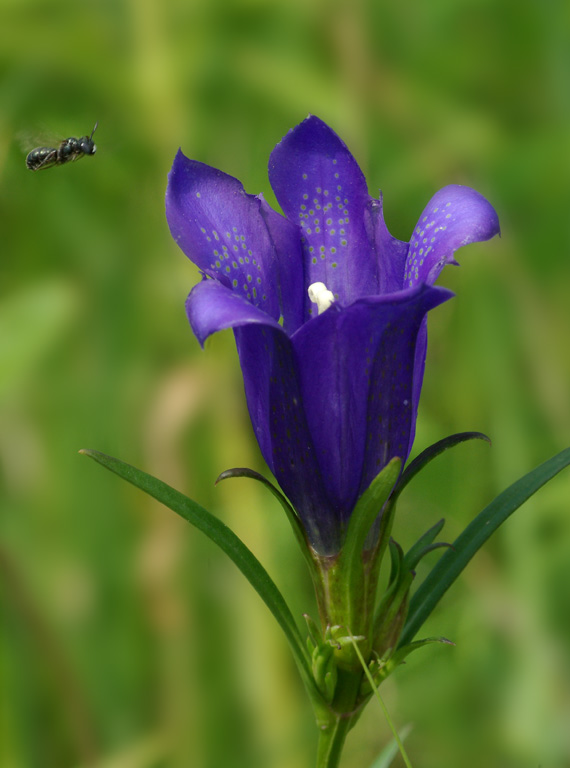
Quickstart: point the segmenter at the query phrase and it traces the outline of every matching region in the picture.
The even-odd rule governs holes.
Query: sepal
[[[438,548],[451,546],[443,542],[433,542],[444,526],[443,518],[423,534],[405,555],[400,545],[391,539],[389,543],[389,548],[391,559],[391,570],[387,588],[377,607],[374,623],[374,633],[373,650],[382,656],[396,648],[407,618],[410,588],[415,577],[415,568],[423,557],[430,552]]]
[[[359,498],[350,518],[345,540],[339,558],[339,564],[346,568],[347,572],[358,568],[357,564],[361,558],[368,533],[394,488],[400,473],[401,459],[395,456],[373,480],[370,485]]]
[[[369,550],[365,550],[365,543],[370,530],[383,508],[391,507],[386,503],[400,474],[401,460],[396,457],[391,460],[376,477],[366,491],[362,494],[353,511],[348,525],[343,547],[340,553],[333,557],[323,557],[313,552],[315,571],[313,575],[322,627],[350,627],[352,632],[367,638],[368,649],[364,649],[368,655],[371,645],[371,621],[376,593],[379,563],[379,546]],[[345,670],[356,670],[360,666],[351,644],[341,642],[335,651],[335,656],[338,666]]]
[[[302,614],[306,622],[308,631],[307,646],[310,656],[316,647],[321,643],[321,634],[317,624],[316,623],[309,614]]]
[[[413,571],[406,570],[404,553],[400,545],[391,539],[389,543],[389,549],[391,560],[391,571],[388,586],[377,607],[374,620],[373,643],[373,649],[378,656],[383,657],[388,655],[395,648],[407,616],[408,598],[409,590],[414,577]]]
[[[312,655],[312,669],[315,682],[325,701],[329,703],[333,701],[338,676],[337,667],[334,656],[334,649],[330,642],[326,640],[314,648]]]
[[[336,626],[327,626],[322,638],[316,623],[309,615],[304,614],[309,634],[307,638],[307,646],[312,662],[312,668],[315,684],[325,700],[329,704],[333,701],[336,690],[338,677],[338,668],[335,653],[353,647],[353,642],[362,643],[367,639],[363,636],[351,636],[344,627]]]
[[[330,627],[330,632],[331,642],[335,650],[335,659],[338,667],[345,670],[352,671],[359,669],[360,663],[354,647],[355,642],[358,646],[361,654],[369,655],[370,649],[370,643],[367,635],[351,635],[347,627],[338,625]]]

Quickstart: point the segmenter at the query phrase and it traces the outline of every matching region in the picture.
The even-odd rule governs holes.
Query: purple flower
[[[445,263],[456,263],[452,255],[459,246],[493,237],[499,230],[497,214],[485,198],[466,186],[452,185],[439,190],[422,213],[409,244],[391,237],[383,220],[382,201],[369,197],[365,178],[345,144],[325,123],[311,115],[282,139],[269,158],[269,180],[286,218],[272,210],[261,196],[247,195],[238,179],[177,153],[168,182],[165,210],[172,235],[187,256],[202,270],[204,278],[190,293],[185,307],[193,330],[202,345],[211,333],[230,327],[234,330],[250,416],[263,456],[299,516],[311,545],[321,555],[333,555],[341,549],[345,527],[358,498],[393,456],[406,460],[412,445],[426,352],[426,313],[452,296],[448,290],[432,286]]]

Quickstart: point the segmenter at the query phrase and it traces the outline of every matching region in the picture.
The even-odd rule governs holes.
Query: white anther
[[[319,315],[329,308],[334,301],[334,294],[326,288],[325,284],[321,282],[315,282],[308,287],[308,295],[311,302],[317,304],[318,312]]]

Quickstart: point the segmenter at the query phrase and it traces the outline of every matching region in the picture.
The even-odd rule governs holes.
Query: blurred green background
[[[170,238],[163,211],[166,176],[177,148],[240,178],[248,190],[274,200],[266,176],[266,161],[276,141],[311,111],[340,133],[362,166],[373,194],[383,188],[387,222],[394,235],[406,240],[430,195],[447,183],[468,183],[490,198],[500,214],[503,236],[460,252],[461,269],[447,268],[439,281],[457,292],[457,298],[432,313],[427,371],[415,451],[452,432],[478,428],[493,437],[493,447],[468,443],[441,457],[409,488],[401,502],[395,535],[405,547],[443,515],[449,540],[501,489],[570,443],[570,5],[562,0],[439,0],[408,2],[297,0],[0,0],[0,601],[0,765],[8,768],[311,768],[316,740],[312,716],[279,628],[243,578],[210,543],[167,511],[76,453],[82,447],[97,448],[152,472],[192,496],[231,525],[260,558],[291,601],[296,616],[315,611],[303,563],[281,511],[269,496],[244,479],[212,487],[218,472],[235,465],[264,468],[250,429],[232,335],[215,336],[203,353],[188,328],[183,301],[199,275]],[[396,724],[414,723],[407,745],[415,768],[568,768],[570,762],[570,476],[560,475],[516,515],[474,561],[434,614],[424,634],[446,635],[457,647],[431,647],[411,658],[382,689]],[[97,119],[98,154],[77,164],[32,175],[25,167],[26,137],[48,129],[59,138],[89,133]],[[390,735],[374,701],[348,739],[343,768],[368,768]]]

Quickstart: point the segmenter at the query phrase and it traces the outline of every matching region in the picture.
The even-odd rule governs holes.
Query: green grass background
[[[191,495],[234,528],[272,573],[298,615],[315,610],[304,566],[282,512],[266,492],[243,479],[212,487],[218,472],[235,465],[264,469],[248,420],[232,335],[221,334],[202,353],[186,322],[183,300],[199,275],[169,237],[163,203],[167,173],[179,144],[188,155],[227,171],[274,202],[265,170],[273,144],[311,111],[326,121],[346,140],[367,176],[371,193],[384,192],[387,223],[394,235],[406,240],[430,195],[447,183],[467,183],[488,196],[500,214],[503,237],[460,251],[461,269],[447,268],[438,282],[456,291],[457,298],[431,313],[430,348],[415,451],[452,432],[478,428],[493,437],[493,446],[471,443],[442,456],[403,496],[394,535],[405,547],[443,515],[451,540],[499,490],[570,443],[570,6],[562,0],[446,0],[386,2],[375,0],[0,0],[0,764],[8,768],[311,768],[316,740],[312,717],[279,628],[246,582],[212,545],[166,510],[76,453],[82,447],[96,448],[134,463]],[[429,621],[426,633],[451,637],[457,647],[430,647],[411,658],[382,689],[396,724],[414,723],[407,744],[414,768],[568,768],[570,761],[570,477],[563,474],[521,510],[477,557]],[[75,165],[34,174],[25,169],[21,137],[47,128],[59,138],[88,133],[97,119],[98,154]],[[374,701],[348,739],[343,768],[368,768],[390,735]]]

